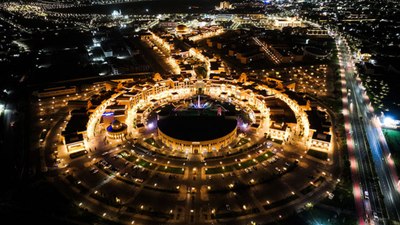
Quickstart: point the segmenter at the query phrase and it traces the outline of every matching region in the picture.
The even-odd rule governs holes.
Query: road
[[[380,127],[379,127],[375,116],[363,89],[360,80],[356,78],[353,62],[347,44],[343,41],[338,39],[339,60],[341,65],[341,72],[345,80],[342,87],[347,89],[343,92],[348,94],[347,100],[344,100],[344,110],[346,126],[351,128],[348,137],[349,156],[353,173],[358,168],[358,175],[353,180],[355,188],[354,193],[356,201],[356,207],[359,208],[361,203],[363,209],[358,212],[359,217],[363,216],[367,224],[384,223],[386,221],[381,218],[373,220],[375,212],[379,216],[386,217],[390,220],[399,221],[400,217],[399,209],[400,203],[400,197],[397,184],[398,179],[392,165],[388,164],[388,148]],[[383,202],[380,201],[378,187],[384,195]],[[374,172],[376,172],[378,179],[374,179]],[[359,224],[365,224],[361,220]],[[369,197],[366,197],[366,190]],[[362,186],[357,187],[358,183]]]
[[[280,64],[281,62],[271,51],[269,48],[256,37],[253,37],[253,39],[257,45],[259,45],[263,50],[268,58],[275,64]]]

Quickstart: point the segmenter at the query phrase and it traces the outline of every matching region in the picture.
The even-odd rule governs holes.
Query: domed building
[[[179,34],[185,34],[189,33],[189,29],[186,25],[182,24],[178,25],[175,29],[176,33]]]
[[[123,138],[125,135],[127,131],[127,125],[123,123],[122,124],[119,120],[115,120],[107,127],[106,132],[107,130],[107,136],[112,139],[116,139]]]

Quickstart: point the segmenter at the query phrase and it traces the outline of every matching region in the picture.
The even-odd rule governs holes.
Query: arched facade
[[[215,151],[219,151],[221,148],[226,147],[234,140],[235,140],[237,132],[236,126],[230,133],[222,137],[216,139],[203,141],[194,142],[176,139],[171,137],[164,133],[158,128],[158,138],[167,146],[171,148],[171,149],[193,154],[209,152]]]

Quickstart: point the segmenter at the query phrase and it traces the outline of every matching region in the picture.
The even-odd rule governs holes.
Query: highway
[[[343,100],[344,115],[347,128],[351,127],[351,130],[347,129],[349,156],[351,164],[352,173],[358,171],[355,177],[353,175],[354,191],[354,195],[359,217],[363,214],[364,221],[359,220],[359,224],[386,224],[386,219],[395,221],[399,221],[400,217],[399,206],[400,208],[400,197],[398,189],[398,179],[390,159],[387,144],[372,108],[361,84],[361,80],[355,76],[354,65],[346,42],[342,40],[337,39],[339,54],[339,59],[343,78],[342,83],[343,93],[347,93],[347,99]],[[379,196],[379,190],[384,196],[383,203]],[[363,208],[360,211],[360,202]],[[373,175],[376,171],[376,177]]]

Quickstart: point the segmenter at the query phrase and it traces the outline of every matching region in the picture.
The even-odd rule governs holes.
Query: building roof
[[[320,133],[329,132],[329,128],[330,122],[325,118],[327,115],[325,112],[317,110],[316,108],[312,108],[312,110],[310,111],[306,111],[310,125],[310,129],[312,129],[316,131],[315,133]]]
[[[65,144],[69,144],[74,143],[81,141],[83,141],[83,135],[81,134],[73,133],[71,134],[67,134],[64,136],[65,140]]]
[[[287,124],[282,122],[283,123],[277,123],[273,122],[270,127],[271,128],[276,130],[280,130],[285,131],[287,127]]]
[[[87,106],[88,102],[87,100],[69,100],[68,102],[68,106]]]
[[[301,96],[294,92],[290,91],[289,92],[288,90],[283,93],[287,95],[288,95],[289,98],[296,101],[300,106],[303,106],[307,104],[307,100]]]
[[[70,134],[87,131],[86,130],[86,126],[89,118],[88,115],[84,114],[73,114],[66,127],[64,131],[62,132],[64,136]]]
[[[220,62],[212,62],[210,63],[211,65],[211,70],[218,70],[220,68],[221,64]]]
[[[78,108],[80,109],[75,109],[70,112],[71,115],[85,115],[87,114],[87,110],[84,108]]]
[[[119,110],[120,111],[116,111],[113,113],[114,117],[123,116],[125,115],[125,111]]]
[[[116,98],[117,101],[129,101],[131,97],[129,96],[125,96],[125,94],[123,95],[121,95]]]
[[[109,105],[107,108],[107,110],[124,110],[126,109],[126,105],[122,105],[112,104],[114,105]]]
[[[313,135],[312,139],[314,139],[322,141],[330,142],[331,140],[331,135],[328,134],[320,133],[315,132]]]

